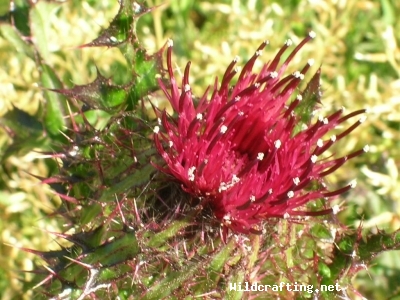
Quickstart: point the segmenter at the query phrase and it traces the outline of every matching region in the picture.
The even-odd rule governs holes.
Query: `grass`
[[[296,43],[311,29],[317,33],[317,39],[305,46],[294,63],[299,69],[308,58],[315,58],[315,71],[318,66],[322,67],[323,109],[328,111],[343,106],[353,110],[368,107],[370,111],[364,124],[334,150],[345,153],[369,143],[371,149],[370,153],[348,163],[330,179],[330,185],[336,185],[357,178],[359,186],[342,200],[347,208],[340,216],[343,223],[352,228],[357,228],[362,221],[364,229],[394,231],[400,227],[400,181],[398,171],[400,163],[400,66],[400,23],[395,21],[400,12],[400,2],[393,0],[369,1],[358,0],[325,1],[287,0],[277,2],[228,0],[224,1],[164,1],[154,0],[147,3],[155,9],[139,20],[137,28],[140,41],[150,53],[157,52],[169,38],[174,39],[174,58],[177,70],[183,70],[187,61],[191,60],[192,88],[199,96],[216,76],[222,76],[225,68],[237,54],[245,61],[265,38],[271,42],[261,57],[266,62],[289,37]],[[53,236],[45,231],[60,231],[57,219],[46,216],[56,208],[59,201],[49,190],[28,173],[45,176],[57,170],[55,164],[39,158],[36,152],[22,149],[2,158],[0,173],[0,299],[29,299],[31,292],[22,290],[23,286],[20,280],[29,280],[33,274],[18,271],[32,269],[34,257],[16,248],[24,247],[42,250],[58,248]],[[42,2],[30,14],[46,11],[48,17],[36,15],[44,24],[32,26],[32,35],[36,36],[39,50],[66,86],[94,81],[97,66],[103,75],[112,76],[117,68],[116,63],[121,55],[115,48],[88,48],[80,49],[76,47],[94,39],[102,28],[106,27],[118,10],[118,1],[68,1],[61,4]],[[0,72],[0,116],[3,116],[15,106],[33,115],[43,106],[43,91],[40,87],[37,61],[22,50],[16,51],[15,46],[3,29],[0,35],[0,58],[2,65]],[[393,279],[400,276],[400,263],[394,251],[379,256],[371,267],[354,278],[354,285],[369,299],[388,299],[392,294],[400,297]],[[3,129],[0,133],[0,152],[4,154],[11,140]],[[0,7],[0,14],[6,15],[7,9],[4,5]],[[124,76],[118,74],[114,80],[124,81]],[[42,145],[50,151],[53,145]],[[6,20],[4,16],[1,27],[5,26]]]

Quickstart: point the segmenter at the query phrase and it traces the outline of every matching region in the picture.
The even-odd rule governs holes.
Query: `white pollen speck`
[[[286,212],[283,216],[284,219],[286,219],[290,218],[290,214]]]
[[[258,152],[257,159],[261,161],[262,161],[264,157],[264,153],[260,152],[259,154]]]
[[[194,175],[194,171],[197,169],[195,168],[197,167],[193,166],[189,168],[188,171],[188,180],[190,181],[194,181],[195,176]]]
[[[294,196],[294,192],[293,191],[289,191],[287,194],[288,198],[292,198]]]
[[[314,31],[310,31],[308,35],[309,35],[309,38],[310,36],[313,40],[316,36],[316,33]]]
[[[240,178],[235,175],[237,174],[233,174],[232,179],[232,183],[234,184],[240,181]]]
[[[189,92],[190,90],[191,89],[189,84],[185,84],[184,89],[185,92]]]
[[[307,125],[303,123],[301,127],[303,131],[307,130],[308,128],[308,126]]]
[[[355,188],[357,184],[357,182],[358,181],[354,180],[349,183],[349,184],[351,188]]]
[[[224,134],[227,130],[227,126],[223,125],[222,124],[220,131],[220,132]]]
[[[268,191],[269,194],[272,194],[273,193],[273,189],[271,187]]]
[[[257,56],[261,56],[263,52],[261,51],[263,50],[259,50],[255,52],[256,57]]]
[[[258,82],[253,85],[257,88],[261,87],[260,86],[260,82],[259,84]]]
[[[332,142],[335,142],[336,140],[336,135],[332,135],[330,138]]]
[[[312,163],[315,163],[316,162],[318,157],[316,155],[312,155],[311,158]]]
[[[322,122],[324,118],[322,117],[324,116],[320,115],[319,114],[318,119],[321,123]]]
[[[201,113],[199,113],[196,115],[196,119],[198,120],[202,120],[203,116]]]
[[[240,96],[236,96],[234,99],[235,102],[240,101],[241,97]]]
[[[274,71],[270,73],[270,77],[273,78],[273,79],[278,77],[278,73],[275,71]]]
[[[293,178],[293,181],[296,186],[300,183],[300,179],[298,177],[294,177],[296,178]]]
[[[292,75],[296,78],[300,78],[301,74],[299,71],[295,71]]]
[[[364,115],[360,117],[359,122],[362,123],[368,118]]]
[[[239,111],[238,114],[239,116],[243,116],[244,114],[244,112],[243,111]]]
[[[161,119],[159,118],[157,118],[157,121],[160,126],[162,123]]]
[[[142,10],[142,8],[140,4],[139,4],[135,1],[134,3],[133,1],[132,8],[133,8],[135,13],[137,14],[141,12]]]
[[[287,46],[291,46],[293,43],[294,42],[290,39],[289,39],[285,41],[285,45]]]
[[[77,155],[79,150],[79,147],[75,145],[76,146],[71,147],[74,149],[70,151],[69,152],[68,154],[73,157]]]
[[[233,174],[232,178],[230,182],[221,182],[218,190],[220,193],[229,189],[234,186],[234,185],[240,181],[240,178]]]
[[[281,142],[279,139],[275,141],[274,144],[277,149],[279,149],[281,146]]]
[[[364,153],[365,152],[369,152],[370,148],[369,145],[365,145],[363,148]]]
[[[329,122],[327,118],[324,118],[323,121],[323,122],[326,126]]]
[[[233,60],[234,63],[235,61],[235,63],[239,61],[240,59],[240,57],[239,56],[235,56]]]
[[[159,126],[155,126],[153,130],[154,133],[158,134],[160,130],[160,127]]]
[[[250,198],[250,202],[255,202],[256,199],[254,195],[251,195]]]
[[[299,102],[300,101],[303,99],[302,94],[301,96],[300,94],[296,96],[296,98]]]
[[[315,62],[315,60],[313,59],[309,59],[307,62],[309,66],[312,66]]]
[[[332,213],[335,215],[340,212],[340,207],[338,205],[334,205],[332,208]]]
[[[173,47],[173,40],[172,39],[168,39],[167,42],[168,47]]]
[[[231,224],[231,216],[228,214],[224,216],[223,219],[226,224],[229,225]]]
[[[173,146],[173,141],[169,141],[169,147],[172,148]]]
[[[324,144],[322,139],[318,139],[317,144],[318,147],[323,147]]]

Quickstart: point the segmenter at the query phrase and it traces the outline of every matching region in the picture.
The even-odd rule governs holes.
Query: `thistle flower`
[[[310,120],[298,127],[302,121],[301,116],[297,111],[303,97],[302,93],[297,94],[297,89],[313,62],[309,60],[302,70],[283,77],[291,60],[306,42],[315,37],[315,32],[310,32],[308,36],[293,50],[283,63],[279,64],[283,54],[293,43],[288,39],[273,60],[263,66],[259,73],[253,73],[253,65],[268,42],[262,43],[253,56],[244,66],[235,85],[231,83],[238,70],[234,67],[239,59],[234,59],[227,69],[219,85],[217,77],[212,88],[212,96],[208,99],[209,87],[198,102],[194,100],[189,83],[190,62],[186,65],[180,90],[174,76],[171,59],[173,42],[169,40],[167,54],[167,67],[171,85],[166,85],[160,80],[160,86],[177,116],[170,116],[165,112],[158,112],[159,125],[154,128],[154,138],[156,147],[166,164],[164,167],[158,166],[160,170],[173,176],[187,193],[209,203],[215,216],[223,226],[225,236],[228,228],[237,233],[259,232],[262,221],[271,218],[290,218],[294,216],[314,216],[339,212],[337,207],[328,207],[319,211],[310,211],[305,209],[305,205],[311,201],[323,198],[331,199],[355,186],[355,181],[335,191],[329,191],[324,183],[324,177],[333,172],[350,159],[368,151],[368,146],[343,157],[327,157],[323,155],[333,144],[347,135],[363,122],[365,115],[351,126],[339,134],[325,138],[330,131],[348,119],[357,115],[363,114],[366,110],[359,110],[343,116],[343,108],[326,117],[320,116],[314,121]]]

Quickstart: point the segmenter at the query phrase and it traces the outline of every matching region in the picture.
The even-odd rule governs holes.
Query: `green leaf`
[[[301,93],[302,99],[298,106],[296,107],[295,111],[297,115],[301,116],[301,120],[300,124],[308,124],[312,117],[312,114],[317,104],[321,104],[321,98],[322,94],[320,81],[321,73],[321,69],[319,68],[307,85],[303,92]]]
[[[20,152],[24,153],[30,151],[34,148],[43,145],[45,139],[44,139],[42,123],[38,119],[38,118],[27,113],[21,110],[14,106],[13,109],[7,112],[4,116],[0,118],[0,125],[5,128],[8,133],[12,136],[13,140],[12,144],[4,151],[1,159],[5,159],[11,155],[15,155]]]
[[[29,22],[26,21],[29,20],[29,13],[31,5],[30,1],[28,0],[14,0],[14,8],[10,13],[11,17],[16,28],[23,36],[27,36],[27,37],[31,36],[31,30],[29,26]]]
[[[328,241],[334,240],[331,232],[327,225],[323,224],[315,223],[311,229],[311,234],[321,240]]]
[[[120,8],[117,14],[110,24],[108,28],[102,31],[100,35],[96,39],[89,43],[83,45],[80,47],[98,47],[102,46],[111,47],[117,46],[131,39],[133,40],[136,34],[135,30],[135,26],[137,21],[140,16],[150,11],[150,9],[143,4],[136,2],[132,3],[132,1],[128,0],[120,0]]]
[[[97,130],[101,131],[102,130],[109,124],[109,121],[112,116],[112,115],[102,110],[89,110],[84,112],[84,115],[91,126]],[[81,115],[77,115],[75,119],[76,123],[81,124],[84,122],[84,121]]]
[[[140,186],[148,182],[151,174],[156,171],[152,165],[148,164],[141,169],[136,171],[120,181],[120,182],[114,184],[106,190],[103,193],[99,200],[99,201],[104,202],[114,201],[115,199],[114,195],[117,194],[123,193],[135,186]]]
[[[358,254],[361,260],[365,261],[369,261],[377,255],[385,251],[394,250],[400,250],[400,229],[393,233],[388,234],[383,231],[377,231],[379,232],[374,234],[372,233],[368,234],[365,238],[358,242]]]
[[[35,38],[35,42],[41,56],[47,59],[50,55],[49,46],[49,41],[48,37],[50,36],[49,31],[50,22],[48,21],[51,16],[56,6],[47,2],[40,1],[34,6],[30,12],[31,29]]]
[[[93,47],[102,46],[113,47],[117,46],[126,59],[129,70],[128,73],[133,74],[134,79],[125,85],[116,85],[111,82],[110,78],[105,78],[97,70],[97,77],[95,81],[86,85],[78,85],[71,89],[52,89],[54,91],[83,102],[91,109],[102,109],[109,112],[115,112],[122,109],[133,110],[140,99],[158,88],[156,76],[162,72],[161,52],[151,56],[146,54],[146,51],[141,47],[135,32],[135,25],[139,17],[151,10],[143,4],[136,2],[133,4],[128,0],[122,0],[120,3],[120,8],[118,13],[111,23],[109,27],[101,33],[99,37],[89,43],[85,44],[79,47]],[[127,73],[124,68],[118,68],[118,72]],[[128,76],[132,79],[132,75]]]
[[[42,134],[43,130],[42,124],[37,117],[33,116],[18,108],[13,105],[13,109],[7,112],[4,116],[0,118],[0,124],[5,125],[9,127],[13,134],[24,138],[28,137],[32,135],[37,136]]]
[[[83,225],[84,225],[94,220],[101,214],[102,210],[102,208],[100,204],[91,204],[91,205],[83,207],[82,211],[81,209],[80,223]]]
[[[326,280],[330,279],[331,277],[331,272],[330,268],[326,264],[321,261],[319,261],[318,264],[318,272],[321,276],[323,278]]]
[[[82,262],[92,265],[99,265],[104,268],[109,266],[113,266],[119,263],[135,258],[139,254],[140,250],[135,234],[133,232],[123,233],[122,237],[119,237],[96,248],[93,252],[89,253]]]
[[[17,52],[23,53],[27,56],[33,60],[35,59],[35,55],[34,50],[29,44],[25,42],[16,28],[10,25],[6,24],[1,24],[0,27],[0,31],[3,37],[14,46]]]
[[[58,136],[63,129],[65,125],[64,118],[64,104],[65,100],[63,96],[52,92],[49,90],[44,90],[44,98],[46,99],[45,108],[44,122],[47,132],[52,136]],[[62,84],[50,66],[43,64],[41,66],[41,81],[43,86],[50,89],[61,88]]]
[[[236,285],[241,284],[244,282],[245,282],[245,271],[243,270],[238,270],[229,280],[229,284],[227,284],[225,298],[226,296],[226,299],[234,300],[238,299],[237,300],[243,299],[243,291],[232,289],[230,287],[230,284]]]
[[[207,268],[207,279],[208,285],[206,286],[215,286],[218,282],[218,278],[222,276],[223,272],[223,268],[226,264],[226,262],[230,260],[232,258],[231,255],[232,251],[236,248],[235,244],[234,239],[230,239],[228,243],[222,248],[220,252],[213,256]]]
[[[153,235],[150,239],[147,244],[149,247],[158,248],[158,250],[165,250],[159,248],[163,245],[168,245],[167,241],[172,237],[177,236],[179,232],[180,231],[186,227],[190,225],[188,218],[184,220],[177,220],[167,227],[160,232]]]
[[[77,85],[70,89],[52,89],[50,90],[61,94],[65,96],[79,100],[86,104],[90,109],[101,109],[110,112],[114,112],[118,111],[118,107],[124,104],[126,100],[127,96],[127,90],[130,88],[131,84],[123,86],[117,85],[113,85],[110,78],[106,78],[100,74],[97,69],[97,78],[93,82],[86,85]]]
[[[93,249],[99,246],[106,232],[108,226],[102,225],[93,230],[85,231],[74,234],[72,240],[78,242],[75,244],[83,244],[87,247],[91,249]],[[92,212],[97,211],[97,207],[92,210]],[[90,212],[86,214],[91,214],[91,212]],[[96,205],[94,206],[98,206],[100,205]]]
[[[360,229],[353,233],[345,235],[336,243],[337,247],[332,258],[332,263],[328,264],[331,270],[332,280],[337,279],[349,273],[349,275],[345,277],[350,278],[361,269],[362,269],[361,264],[365,265],[370,263],[377,255],[385,251],[394,250],[400,250],[400,230],[398,230],[393,233],[389,234],[380,231],[377,233],[370,233],[363,237]]]
[[[144,300],[161,299],[165,299],[169,297],[172,292],[182,287],[185,281],[193,279],[193,277],[199,269],[201,265],[200,263],[187,263],[186,266],[179,271],[170,273],[162,280],[151,286],[147,293],[140,299]]]
[[[50,53],[48,45],[49,45],[49,39],[48,41],[50,25],[49,19],[54,12],[58,5],[43,1],[39,1],[32,9],[30,13],[31,30],[32,30],[35,37],[35,43],[37,46],[38,50],[42,57],[48,58]]]
[[[391,25],[395,24],[397,18],[396,17],[396,12],[392,4],[389,0],[381,0],[381,6],[383,17],[384,22],[385,20],[386,25]]]
[[[155,54],[151,56],[147,55],[144,50],[137,50],[136,53],[133,64],[134,72],[136,76],[133,82],[135,82],[129,92],[128,99],[128,110],[133,109],[134,105],[147,94],[158,89],[159,85],[158,86],[157,76],[163,73],[162,68],[162,53],[160,52]]]

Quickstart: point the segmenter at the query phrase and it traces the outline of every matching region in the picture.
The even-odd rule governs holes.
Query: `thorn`
[[[79,265],[80,265],[85,268],[89,270],[93,269],[94,267],[88,264],[86,264],[82,262],[67,256],[62,256],[65,258]]]

